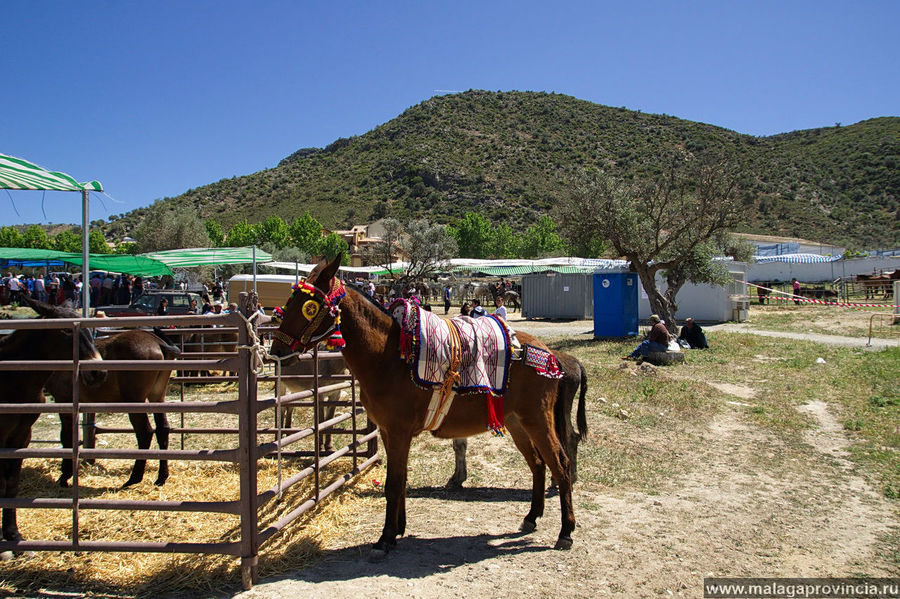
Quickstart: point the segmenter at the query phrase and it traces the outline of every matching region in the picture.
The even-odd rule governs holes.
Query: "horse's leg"
[[[158,446],[160,450],[167,450],[169,446],[170,425],[169,425],[166,413],[153,413],[156,431],[156,435]],[[154,484],[161,487],[167,480],[169,476],[168,461],[165,459],[160,459],[159,466],[158,476]]]
[[[144,413],[133,413],[129,415],[129,419],[133,427],[138,444],[138,449],[149,449],[151,444],[153,433],[150,426],[148,414]],[[141,482],[145,473],[146,463],[144,459],[135,460],[135,462],[130,476],[123,486],[123,488],[128,487]]]
[[[155,426],[155,432],[158,446],[160,450],[168,450],[169,444],[170,426],[165,412],[153,414]],[[147,397],[148,402],[160,403],[164,402],[169,380],[171,375],[171,371],[160,371]],[[157,486],[162,486],[167,480],[169,476],[168,461],[162,458],[159,463],[159,467],[157,479],[154,483]]]
[[[467,466],[466,461],[467,443],[467,439],[464,438],[452,439],[452,443],[455,457],[455,471],[448,481],[445,486],[449,488],[457,489],[462,487],[463,482],[467,479]]]
[[[396,544],[396,538],[405,532],[406,517],[405,512],[405,499],[409,451],[411,443],[411,436],[406,432],[390,436],[382,428],[382,436],[387,456],[387,476],[385,484],[386,504],[385,522],[382,534],[370,553],[370,559],[375,560],[383,558]]]
[[[558,484],[561,507],[562,527],[555,548],[560,549],[570,549],[572,545],[571,535],[575,527],[575,520],[571,494],[572,488],[569,473],[569,460],[553,429],[552,417],[549,413],[541,423],[523,423],[523,427],[541,456],[549,467]]]
[[[72,413],[59,412],[60,422],[60,440],[63,448],[71,449],[73,446]],[[69,481],[73,475],[73,459],[64,458],[61,463],[61,474],[57,482],[59,486],[64,488],[69,486]]]
[[[12,430],[4,440],[3,447],[15,449],[27,447],[31,439],[31,429],[39,414],[30,414],[14,415],[10,414],[6,416],[12,423]],[[7,498],[15,498],[17,494],[23,459],[0,460],[0,497]],[[18,530],[16,508],[3,508],[0,517],[0,539],[14,542],[24,540]],[[12,554],[4,551],[2,557],[4,561],[12,558]]]
[[[524,518],[520,529],[524,532],[533,532],[536,528],[537,518],[541,517],[544,511],[545,499],[544,493],[546,481],[546,475],[545,464],[528,435],[521,427],[518,421],[507,417],[506,426],[512,437],[515,445],[525,459],[532,473],[532,496],[530,510]]]

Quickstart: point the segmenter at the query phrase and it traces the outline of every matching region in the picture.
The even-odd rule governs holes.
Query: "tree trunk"
[[[651,268],[647,268],[632,261],[632,266],[636,271],[649,300],[651,312],[656,314],[664,321],[667,328],[670,332],[674,333],[676,329],[675,316],[675,308],[670,300],[660,292],[656,284],[655,274],[656,270]]]
[[[686,281],[683,277],[673,276],[667,276],[666,280],[667,284],[667,289],[664,295],[671,309],[672,317],[671,325],[667,318],[667,326],[671,332],[675,333],[677,329],[677,324],[675,321],[675,315],[678,309],[678,305],[675,298],[683,285]]]

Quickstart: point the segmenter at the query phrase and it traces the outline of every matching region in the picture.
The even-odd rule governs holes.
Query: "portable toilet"
[[[638,278],[636,273],[626,272],[598,272],[593,274],[593,301],[594,337],[623,337],[634,336],[638,334]]]

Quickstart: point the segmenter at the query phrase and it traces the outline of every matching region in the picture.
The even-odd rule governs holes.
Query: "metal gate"
[[[123,361],[79,361],[77,354],[70,361],[0,361],[0,371],[23,369],[72,372],[73,382],[83,370],[132,371],[169,369],[206,372],[216,370],[230,373],[217,379],[201,377],[203,381],[230,380],[238,382],[238,400],[184,401],[184,383],[193,380],[189,377],[175,377],[171,381],[182,384],[182,400],[159,403],[91,403],[79,397],[79,385],[73,384],[72,404],[54,403],[0,405],[0,414],[70,412],[73,416],[73,448],[0,449],[0,459],[45,458],[74,460],[71,499],[42,497],[0,499],[0,508],[70,509],[73,521],[69,540],[0,541],[0,551],[71,551],[162,552],[220,554],[240,557],[243,587],[248,588],[257,581],[257,562],[260,548],[289,524],[377,461],[377,430],[358,401],[357,386],[351,375],[322,386],[315,375],[312,390],[280,397],[276,391],[275,397],[257,397],[258,380],[275,380],[275,376],[262,374],[260,338],[242,315],[194,316],[5,321],[5,329],[34,329],[67,328],[76,333],[80,329],[162,327],[167,335],[193,328],[236,333],[237,341],[234,351],[211,354],[191,350],[177,360]],[[141,459],[193,460],[236,464],[239,468],[240,498],[234,501],[176,501],[81,499],[77,464],[86,459],[134,460]],[[82,539],[79,529],[80,514],[86,510],[120,510],[233,514],[240,517],[240,539],[229,542],[142,541],[95,541]],[[180,450],[100,449],[80,444],[79,415],[99,413],[178,413],[183,420],[170,432],[183,435]],[[237,428],[214,430],[215,435],[233,435],[234,445],[224,448],[184,449],[184,434],[212,434],[208,429],[185,427],[184,414],[229,414],[237,417]],[[313,490],[307,498],[279,520],[260,530],[258,511],[289,488],[313,476]],[[308,466],[282,481],[280,465],[277,484],[260,492],[257,487],[259,459],[271,458],[280,460],[286,455],[309,459]],[[299,430],[283,430],[277,417],[274,426],[259,428],[257,415],[268,410],[278,412],[288,404],[312,409],[315,415],[313,425]],[[320,395],[342,387],[350,390],[350,400],[338,403],[349,410],[327,421],[319,422]],[[319,435],[326,430],[349,438],[348,442],[324,456],[319,450]],[[349,460],[342,475],[322,487],[319,475],[324,467],[342,458]],[[310,437],[314,438],[314,451],[292,451],[291,446]],[[96,432],[109,433],[126,431],[99,427]],[[318,360],[314,354],[300,358]]]

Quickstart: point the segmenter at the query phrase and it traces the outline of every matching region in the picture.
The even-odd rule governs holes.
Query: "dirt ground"
[[[559,528],[559,498],[548,497],[546,514],[531,535],[516,532],[527,508],[529,479],[526,469],[499,469],[494,465],[496,453],[515,451],[507,440],[482,437],[470,443],[469,470],[487,473],[484,486],[468,486],[459,492],[411,485],[408,503],[408,533],[383,562],[369,563],[368,550],[379,534],[383,520],[384,498],[377,496],[360,506],[354,527],[309,568],[274,579],[264,579],[252,589],[232,596],[241,599],[286,599],[290,597],[549,597],[703,597],[703,577],[758,576],[796,577],[837,576],[900,576],[897,554],[900,520],[897,505],[878,493],[848,459],[846,434],[824,401],[813,400],[798,408],[817,424],[793,443],[753,424],[746,408],[756,392],[752,387],[724,383],[715,385],[722,406],[712,421],[701,425],[686,424],[678,442],[650,438],[633,441],[653,449],[665,447],[685,468],[656,488],[642,492],[578,483],[573,494],[578,525],[571,551],[552,550]],[[590,335],[590,321],[571,323],[520,323],[520,327],[541,335],[555,335],[565,325],[572,336]],[[590,434],[613,440],[621,437],[621,421],[606,417],[595,424]],[[453,460],[449,445],[446,454],[431,459]]]

